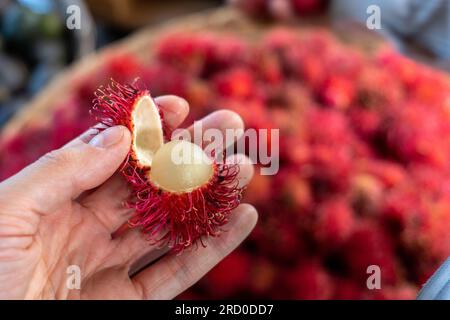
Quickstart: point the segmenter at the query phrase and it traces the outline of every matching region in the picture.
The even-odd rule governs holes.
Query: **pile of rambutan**
[[[50,127],[28,129],[2,143],[0,150],[0,180],[8,177],[49,150],[60,146],[93,124],[88,114],[97,87],[113,78],[121,83],[130,83],[138,76],[153,95],[176,94],[188,100],[191,106],[188,123],[220,108],[229,108],[239,113],[249,128],[280,128],[280,171],[274,176],[255,175],[243,198],[257,207],[261,218],[250,238],[182,297],[187,298],[241,298],[356,299],[383,299],[414,298],[420,286],[450,254],[450,86],[445,74],[410,60],[385,47],[370,55],[343,44],[325,30],[304,32],[288,29],[275,29],[254,42],[223,34],[205,33],[198,34],[182,33],[172,34],[160,40],[156,48],[148,49],[152,60],[145,63],[131,55],[111,56],[99,70],[75,83],[65,102],[55,109]],[[381,289],[367,289],[367,268],[372,265],[379,266],[381,271]]]

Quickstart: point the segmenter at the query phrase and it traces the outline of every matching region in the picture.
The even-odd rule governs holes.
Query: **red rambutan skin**
[[[221,299],[233,296],[237,294],[244,289],[248,287],[251,280],[252,258],[247,252],[237,250],[231,253],[214,268],[209,272],[203,282],[205,286],[210,287],[210,291],[212,292],[212,298]]]
[[[238,99],[246,99],[255,91],[254,84],[255,81],[253,77],[253,73],[249,70],[244,68],[236,68],[228,71],[224,73],[220,73],[217,77],[213,79],[217,92],[221,95],[225,97],[233,98]]]
[[[320,262],[323,253],[331,254],[333,264],[326,260],[326,268],[333,276],[327,277],[334,292],[327,297],[352,299],[395,298],[414,291],[408,284],[423,284],[449,253],[448,225],[450,208],[448,125],[450,88],[445,75],[417,63],[389,49],[376,53],[375,57],[362,56],[355,50],[341,44],[328,32],[318,29],[311,32],[299,32],[279,27],[265,35],[260,43],[212,33],[178,33],[156,43],[156,59],[145,61],[130,54],[116,53],[109,55],[101,66],[71,84],[72,94],[66,95],[60,108],[49,118],[52,129],[28,124],[15,136],[0,142],[0,179],[7,178],[43,154],[75,137],[79,131],[92,125],[87,116],[95,88],[111,77],[123,83],[130,82],[137,76],[151,86],[153,95],[176,94],[190,101],[191,110],[187,123],[221,107],[235,109],[243,118],[248,128],[280,128],[280,170],[277,175],[256,179],[247,200],[257,206],[261,219],[247,243],[239,249],[246,255],[251,252],[250,282],[242,280],[238,290],[224,288],[228,297],[238,297],[243,292],[251,297],[272,298],[288,298],[305,296],[306,292],[296,292],[299,281],[283,281],[285,273],[293,273],[314,256],[315,268],[324,269]],[[365,267],[374,260],[382,265],[382,290],[367,290]],[[195,287],[189,296],[198,298],[215,296],[226,297],[220,292],[222,285]],[[343,209],[329,210],[328,220],[319,218],[333,199],[343,199],[347,208],[353,210],[353,216],[339,214]],[[331,239],[347,228],[345,216],[354,220],[337,249],[333,241],[324,241],[323,230],[329,231]],[[246,77],[251,78],[242,91],[233,89],[234,70],[246,70],[235,79],[243,85]],[[228,271],[217,273],[217,284],[227,282]],[[357,179],[361,174],[370,176],[377,182]],[[225,80],[220,93],[215,81],[221,78]],[[399,277],[392,277],[392,265],[398,266]],[[360,220],[372,222],[361,231]],[[141,169],[139,177],[146,181],[145,171]],[[315,286],[307,286],[304,290],[314,291]],[[244,268],[247,263],[234,263]],[[350,91],[335,90],[341,87]]]
[[[378,300],[414,300],[418,293],[417,287],[407,284],[397,286],[392,286],[385,288],[380,289],[382,290],[371,290],[368,294],[368,298]]]
[[[390,126],[387,132],[387,142],[393,153],[403,161],[408,162],[425,162],[438,167],[448,167],[448,160],[450,156],[448,148],[448,138],[450,135],[450,124],[441,120],[446,117],[445,113],[441,110],[435,110],[430,113],[429,106],[415,103],[409,103],[404,105],[400,105],[396,108],[391,109]]]
[[[335,278],[337,279],[333,279],[334,285],[335,283],[334,291],[332,299],[341,300],[356,300],[361,299],[362,295],[361,290],[362,292],[361,286],[359,285],[354,281],[344,278]]]
[[[333,292],[333,284],[329,275],[319,262],[313,260],[311,261],[303,261],[293,270],[286,275],[285,280],[289,283],[289,287],[293,290],[292,294],[292,298],[302,300],[317,300],[330,299]]]
[[[353,213],[344,199],[336,199],[327,201],[318,207],[317,212],[317,220],[314,229],[317,240],[323,245],[327,244],[328,247],[332,248],[341,245],[350,235],[355,223]]]
[[[392,240],[388,234],[380,227],[373,222],[362,221],[354,230],[344,245],[343,252],[347,267],[350,273],[352,278],[363,283],[368,279],[367,268],[371,265],[377,265],[382,271],[382,285],[395,285],[399,278],[395,256],[394,247]]]
[[[319,94],[324,103],[329,106],[339,109],[344,109],[348,108],[353,101],[356,95],[356,89],[354,86],[353,81],[344,77],[331,76],[327,78],[320,88]]]
[[[291,0],[291,3],[293,8],[296,12],[297,14],[302,15],[316,14],[320,12],[325,8],[327,1],[328,0]]]
[[[131,187],[132,193],[126,205],[136,210],[135,214],[129,221],[129,226],[138,228],[147,236],[148,240],[155,243],[166,244],[178,252],[200,241],[203,246],[202,236],[218,236],[223,225],[227,222],[231,211],[239,205],[243,190],[238,181],[239,166],[235,164],[214,164],[214,173],[211,179],[206,184],[186,193],[176,193],[162,190],[149,181],[148,174],[151,169],[142,166],[131,148],[129,153],[120,170]],[[94,102],[93,112],[96,116],[97,120],[106,127],[121,125],[125,126],[132,132],[134,128],[131,119],[131,115],[136,101],[141,97],[150,93],[146,90],[140,90],[133,85],[123,85],[113,81],[106,87],[101,87],[96,93],[97,98]],[[159,109],[165,140],[169,138],[169,130],[164,123],[163,114]]]

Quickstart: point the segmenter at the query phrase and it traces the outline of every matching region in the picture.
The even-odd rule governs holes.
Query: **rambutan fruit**
[[[296,13],[300,15],[308,15],[315,14],[319,13],[324,10],[327,1],[321,0],[291,0],[291,4]]]
[[[189,80],[192,80],[187,73],[180,70],[169,64],[155,62],[150,65],[141,71],[142,76],[141,79],[143,83],[152,83],[152,93],[156,95],[173,94],[184,98],[188,95],[187,91]]]
[[[403,284],[396,286],[390,286],[386,288],[382,288],[381,290],[371,290],[370,295],[370,299],[381,300],[414,300],[418,293],[418,288],[414,286],[407,284]]]
[[[423,202],[419,196],[418,198],[415,190],[416,186],[409,185],[398,186],[392,189],[386,196],[383,202],[381,213],[383,220],[396,232],[402,232],[410,225],[416,226],[422,219],[424,209],[423,208]]]
[[[387,107],[400,102],[404,97],[404,93],[400,81],[392,76],[388,71],[378,66],[365,65],[362,69],[356,86],[358,87],[357,99],[360,106],[370,110],[375,110],[379,111]],[[384,85],[389,82],[389,86]]]
[[[379,212],[380,203],[382,202],[383,194],[384,189],[381,181],[372,175],[360,173],[355,175],[352,179],[351,184],[351,199],[352,205],[354,209],[358,214],[363,215],[375,215]]]
[[[315,223],[314,231],[317,239],[321,244],[328,244],[329,247],[337,246],[343,243],[350,235],[355,223],[355,219],[352,210],[344,200],[345,199],[332,199],[322,203],[322,204],[318,206],[317,213],[317,220]]]
[[[338,109],[344,109],[348,108],[354,99],[356,95],[356,89],[352,81],[344,77],[331,76],[326,79],[319,90],[319,95],[324,104]]]
[[[391,109],[390,126],[387,132],[387,141],[391,152],[405,162],[424,162],[437,167],[445,167],[448,163],[450,156],[448,149],[448,138],[450,135],[450,125],[445,121],[441,121],[445,114],[440,110],[434,110],[432,113],[429,106],[410,102],[409,103]]]
[[[269,16],[268,5],[269,2],[265,0],[248,0],[244,1],[233,1],[239,9],[240,9],[248,15],[254,17],[262,18],[266,18]]]
[[[367,268],[372,265],[378,266],[382,271],[382,285],[395,285],[399,279],[399,271],[397,266],[397,262],[395,258],[395,246],[391,237],[383,228],[370,221],[362,221],[359,225],[355,227],[352,233],[346,242],[343,249],[343,255],[346,267],[354,279],[358,281],[366,281],[368,276],[367,273]]]
[[[349,117],[355,130],[361,138],[370,140],[374,138],[381,128],[383,119],[377,111],[359,107],[357,108],[352,108],[349,113]]]
[[[213,269],[208,273],[204,281],[206,285],[212,289],[211,292],[214,292],[214,298],[224,298],[229,297],[248,287],[251,280],[252,258],[246,251],[238,250],[233,252],[224,259]]]
[[[214,79],[215,88],[219,94],[225,97],[239,99],[245,99],[249,97],[254,93],[255,89],[255,82],[253,74],[250,69],[242,68],[235,68],[222,73],[219,73]]]
[[[256,49],[251,64],[255,70],[259,75],[263,81],[267,83],[271,86],[278,85],[283,81],[283,72],[281,62],[279,58],[275,53],[266,51],[261,48]]]
[[[306,300],[316,300],[330,299],[333,292],[333,285],[332,280],[328,273],[324,268],[319,261],[313,260],[308,261],[303,261],[293,270],[287,273],[285,279],[289,285],[290,289],[293,291],[291,297],[295,299]]]
[[[252,179],[252,180],[247,187],[247,190],[244,199],[247,202],[257,206],[260,204],[263,205],[266,200],[272,198],[271,189],[271,181],[270,176],[258,174],[255,174]]]
[[[313,194],[307,179],[306,179],[293,169],[285,169],[277,175],[273,181],[274,185],[273,189],[277,191],[275,195],[275,199],[284,205],[284,209],[294,211],[299,209],[306,212],[313,205]]]
[[[173,66],[187,73],[197,75],[201,74],[204,70],[205,64],[211,55],[215,42],[211,34],[203,34],[203,35],[180,32],[168,35],[159,42],[156,51],[156,56],[158,60]]]
[[[269,257],[271,261],[278,262],[282,264],[291,264],[298,260],[302,260],[303,253],[307,252],[307,245],[299,229],[300,229],[299,222],[292,219],[294,215],[292,215],[290,220],[285,217],[284,221],[280,221],[272,216],[268,216],[261,220],[259,224],[252,233],[250,237],[260,252],[263,252],[265,256]],[[275,208],[279,210],[284,210],[282,206],[279,205]],[[278,230],[283,230],[283,232],[278,232]]]
[[[357,164],[363,170],[377,178],[381,181],[384,187],[390,188],[403,183],[407,181],[407,172],[404,167],[397,163],[396,162],[386,161],[376,159],[372,159],[367,161],[364,160]]]
[[[265,35],[262,41],[262,45],[265,50],[272,51],[281,54],[287,50],[292,47],[293,44],[299,44],[299,38],[298,33],[294,32],[292,29],[284,27],[276,27],[269,32]]]
[[[258,257],[252,265],[250,278],[251,280],[250,287],[251,291],[254,295],[261,296],[267,296],[267,293],[271,290],[277,285],[278,271],[276,267],[270,260],[263,257]]]
[[[387,70],[388,73],[396,75],[396,79],[400,80],[405,86],[410,86],[414,84],[420,76],[420,73],[418,69],[418,65],[412,60],[403,56],[394,50],[390,47],[382,50],[377,54],[376,59],[376,65],[382,68]]]
[[[113,81],[108,86],[98,88],[93,110],[99,122],[106,127],[118,125],[126,126],[132,132],[132,144],[127,158],[122,166],[121,171],[131,186],[132,192],[128,205],[136,211],[134,216],[129,221],[129,226],[139,228],[153,243],[166,244],[178,252],[199,241],[203,244],[201,237],[218,235],[232,210],[240,203],[243,188],[239,186],[237,176],[240,168],[236,165],[213,160],[197,145],[185,140],[169,140],[170,130],[164,120],[162,112],[147,90],[140,90],[133,85],[123,85]]]

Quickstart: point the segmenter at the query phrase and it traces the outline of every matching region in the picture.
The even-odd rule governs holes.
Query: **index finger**
[[[189,106],[188,102],[184,99],[180,97],[172,95],[164,95],[164,96],[155,97],[155,101],[161,110],[163,115],[165,124],[171,129],[178,127],[185,119],[189,111]],[[64,148],[71,147],[80,143],[85,143],[91,140],[98,132],[98,125],[89,129],[79,136],[65,145]]]

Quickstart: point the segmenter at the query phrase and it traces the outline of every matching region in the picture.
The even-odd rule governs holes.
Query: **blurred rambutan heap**
[[[137,76],[151,91],[152,95],[175,94],[185,98],[192,104],[189,122],[219,108],[229,108],[239,113],[249,128],[280,128],[280,170],[276,176],[256,176],[249,187],[244,200],[253,203],[260,212],[260,221],[248,240],[183,297],[234,298],[242,297],[326,299],[331,298],[372,299],[414,298],[418,288],[450,253],[450,84],[444,74],[414,62],[385,47],[372,54],[366,54],[340,43],[334,36],[323,30],[301,33],[279,28],[267,34],[257,43],[226,35],[177,33],[161,39],[156,48],[148,49],[148,59],[139,60],[132,55],[118,54],[109,58],[99,70],[75,82],[65,101],[54,112],[50,127],[35,127],[1,143],[0,178],[5,179],[50,149],[58,147],[92,125],[88,113],[95,88],[113,78],[120,82],[132,82]],[[382,270],[382,289],[371,291],[366,288],[367,268],[377,264]]]

